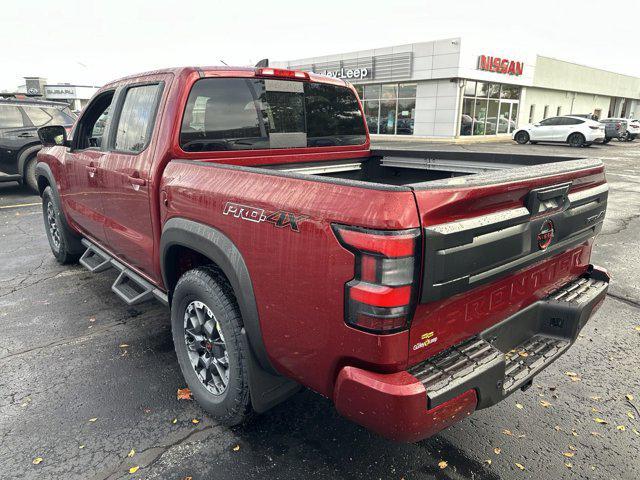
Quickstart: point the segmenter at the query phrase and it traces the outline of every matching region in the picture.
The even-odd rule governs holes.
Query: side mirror
[[[65,127],[56,125],[52,126],[48,126],[42,127],[38,129],[38,136],[43,146],[69,146],[69,142],[67,139],[67,135]]]
[[[542,125],[540,123],[536,123],[535,125],[534,123],[534,127],[539,127]]]

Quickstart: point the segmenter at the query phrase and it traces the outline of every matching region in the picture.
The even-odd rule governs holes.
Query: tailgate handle
[[[567,208],[569,204],[568,196],[568,192],[571,185],[571,181],[566,183],[534,189],[530,191],[527,197],[527,207],[532,216],[543,214],[558,210],[563,210]]]

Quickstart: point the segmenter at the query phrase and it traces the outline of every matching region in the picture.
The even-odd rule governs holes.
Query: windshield
[[[349,88],[317,83],[268,79],[212,78],[197,81],[190,93],[184,113],[180,137],[180,144],[184,151],[208,151],[285,148],[349,145],[364,144],[366,139],[364,123],[356,96]]]

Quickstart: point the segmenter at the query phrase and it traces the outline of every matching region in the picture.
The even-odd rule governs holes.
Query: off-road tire
[[[242,332],[243,327],[240,311],[233,290],[224,276],[212,266],[196,268],[186,272],[179,280],[173,293],[171,311],[172,335],[179,364],[187,385],[200,406],[224,425],[231,426],[246,423],[252,416],[249,385],[248,370],[250,351]],[[201,302],[209,308],[222,333],[228,356],[228,384],[222,393],[214,394],[207,388],[196,372],[190,360],[185,333],[185,316],[188,306],[194,302]]]
[[[523,145],[529,142],[530,138],[529,134],[528,133],[524,131],[519,131],[515,136],[515,141],[519,144]]]
[[[45,229],[51,250],[57,261],[61,264],[69,264],[76,263],[81,256],[78,252],[82,251],[80,240],[76,235],[67,228],[63,220],[61,210],[56,198],[50,186],[47,186],[42,194],[43,216]]]

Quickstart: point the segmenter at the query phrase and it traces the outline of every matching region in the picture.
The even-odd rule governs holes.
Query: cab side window
[[[90,148],[99,148],[102,146],[105,130],[105,126],[108,118],[109,108],[114,96],[114,91],[107,91],[95,98],[86,108],[84,113],[78,123],[74,133],[72,149],[79,150]]]
[[[138,153],[145,149],[149,142],[154,122],[155,111],[160,85],[158,84],[131,87],[127,89],[125,98],[118,118],[115,139],[114,149],[117,151],[131,153]]]

